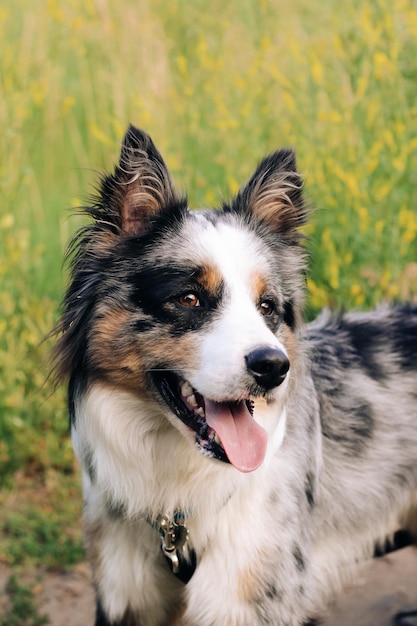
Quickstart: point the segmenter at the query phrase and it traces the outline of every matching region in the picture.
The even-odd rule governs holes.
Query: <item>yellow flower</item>
[[[239,185],[235,178],[231,175],[229,175],[228,178],[228,184],[230,192],[234,195],[236,194],[239,188]]]
[[[361,101],[364,96],[369,83],[368,78],[369,77],[361,75],[359,78],[356,91],[356,97],[358,101]]]
[[[187,60],[185,56],[181,55],[179,55],[176,60],[177,64],[177,66],[182,77],[184,78],[186,77],[188,73],[187,68]]]
[[[338,289],[339,285],[339,267],[337,262],[336,259],[333,259],[329,266],[329,282],[332,289]]]
[[[14,218],[13,214],[9,213],[4,215],[0,218],[0,228],[3,229],[7,229],[11,228],[14,224]]]
[[[382,78],[392,70],[392,63],[388,57],[384,52],[379,51],[374,54],[374,68],[375,74],[377,78]]]
[[[392,189],[392,185],[393,185],[392,181],[387,181],[387,182],[376,189],[374,193],[375,197],[377,201],[381,201],[382,200],[388,196]]]
[[[70,109],[74,106],[75,102],[75,99],[71,96],[65,96],[61,107],[61,111],[62,115],[66,115]]]
[[[56,0],[48,0],[47,7],[49,15],[56,21],[58,22],[62,22],[64,18],[63,19],[63,14],[62,9],[58,1]]]
[[[204,199],[207,204],[207,205],[212,206],[216,203],[216,197],[213,191],[209,190],[205,193],[204,198]]]
[[[380,235],[384,229],[385,221],[381,219],[382,220],[377,220],[377,222],[375,224],[375,228],[377,235]]]
[[[319,287],[311,278],[307,278],[307,285],[310,295],[310,300],[313,307],[317,309],[323,308],[328,303],[327,296],[327,291],[321,287]]]
[[[91,135],[103,144],[112,146],[113,145],[113,141],[99,128],[95,122],[90,122],[89,128]]]

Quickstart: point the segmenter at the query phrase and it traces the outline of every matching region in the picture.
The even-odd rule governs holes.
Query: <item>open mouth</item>
[[[203,453],[221,461],[230,463],[243,472],[249,472],[258,468],[263,461],[266,453],[267,437],[266,431],[253,419],[253,402],[249,400],[242,400],[217,402],[204,397],[193,388],[189,382],[168,371],[159,371],[152,374],[153,380],[157,389],[165,402],[174,414],[190,429],[194,432],[196,444]]]

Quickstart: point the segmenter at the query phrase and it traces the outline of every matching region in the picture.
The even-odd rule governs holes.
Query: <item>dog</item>
[[[308,326],[302,322],[306,261],[303,228],[308,216],[294,152],[285,148],[266,157],[232,201],[215,210],[189,211],[186,198],[176,190],[164,161],[148,134],[130,125],[123,140],[120,161],[112,175],[102,176],[98,194],[86,210],[91,222],[77,233],[70,246],[71,278],[63,303],[54,356],[56,377],[67,382],[73,445],[83,472],[85,546],[92,568],[97,598],[96,626],[299,626],[318,619],[332,591],[357,562],[370,556],[399,526],[417,537],[417,305],[384,306],[371,313],[323,314]]]

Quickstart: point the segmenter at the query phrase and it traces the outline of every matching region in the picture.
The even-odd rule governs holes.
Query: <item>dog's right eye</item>
[[[197,295],[193,292],[188,292],[178,297],[178,301],[181,306],[188,307],[200,307],[201,305],[200,300]]]

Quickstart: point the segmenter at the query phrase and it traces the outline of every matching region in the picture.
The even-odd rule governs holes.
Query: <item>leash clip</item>
[[[162,551],[170,563],[173,574],[179,574],[180,565],[179,558],[189,537],[189,531],[185,525],[183,516],[175,516],[172,521],[167,515],[158,515],[157,522],[161,537],[161,545]]]

